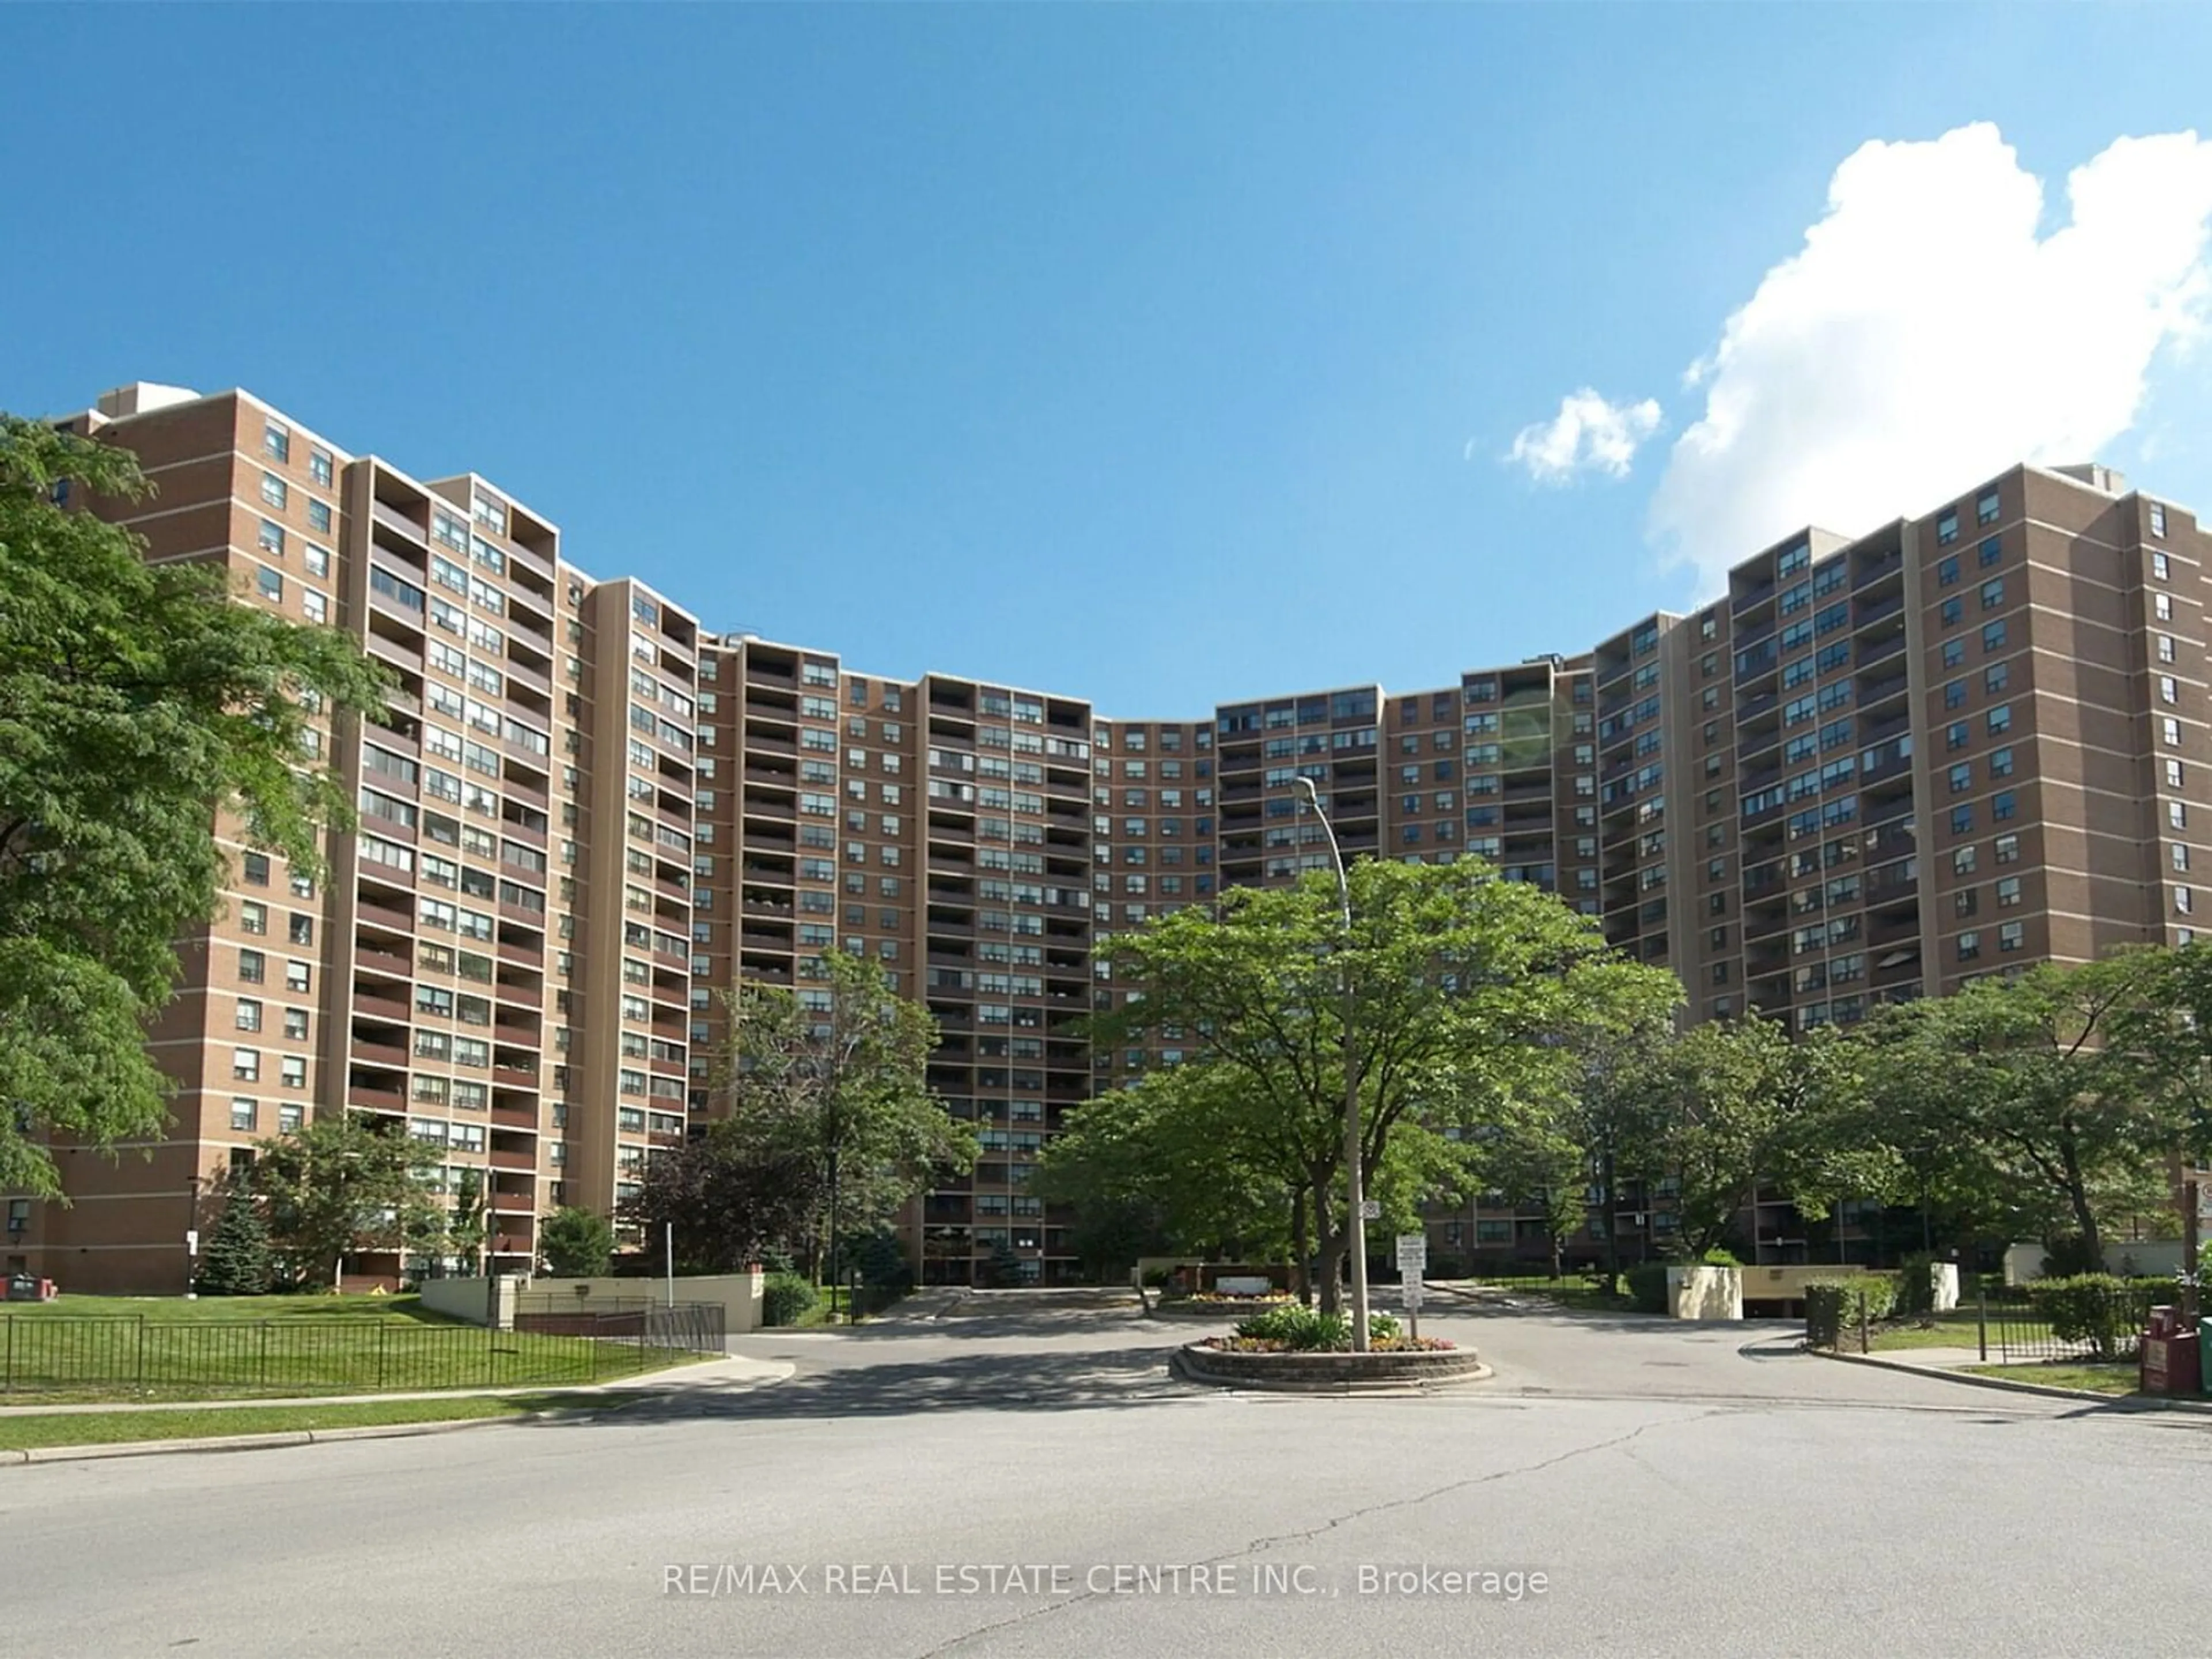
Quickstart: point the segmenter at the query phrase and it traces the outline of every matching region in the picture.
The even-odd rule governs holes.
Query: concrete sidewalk
[[[62,1405],[0,1406],[0,1418],[130,1412],[154,1413],[301,1407],[547,1394],[591,1395],[669,1394],[732,1387],[746,1387],[787,1379],[796,1369],[789,1362],[768,1361],[732,1354],[695,1364],[682,1365],[594,1384],[527,1383],[460,1389],[299,1396],[229,1398],[167,1401],[113,1401]]]

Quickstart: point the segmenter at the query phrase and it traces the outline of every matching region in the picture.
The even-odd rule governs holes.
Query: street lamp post
[[[1358,1061],[1352,1029],[1355,992],[1349,952],[1352,939],[1352,917],[1347,876],[1340,846],[1321,804],[1316,785],[1311,778],[1301,775],[1297,780],[1324,830],[1337,880],[1346,952],[1340,963],[1342,1042],[1346,1087],[1344,1148],[1347,1181],[1347,1236],[1352,1294],[1352,1339],[1354,1352],[1364,1352],[1370,1349],[1370,1322],[1364,1208],[1364,1203]]]

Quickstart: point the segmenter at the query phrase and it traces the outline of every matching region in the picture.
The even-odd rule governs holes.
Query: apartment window
[[[264,1006],[258,1000],[241,998],[236,1004],[234,1022],[236,1029],[243,1031],[258,1032],[263,1029]]]
[[[258,902],[246,902],[240,904],[239,921],[240,931],[250,935],[261,936],[267,933],[267,907]]]
[[[2184,787],[2185,773],[2182,763],[2175,759],[2168,758],[2163,763],[2166,787],[2172,790],[2179,791]]]
[[[2005,620],[2000,619],[1985,624],[1982,630],[1981,641],[1984,654],[2003,648],[2007,639],[2007,625]]]
[[[2016,815],[2016,798],[2014,791],[2000,791],[1991,797],[1991,817],[1996,821],[2008,821]]]
[[[1958,582],[1960,572],[1960,562],[1957,556],[1947,556],[1936,565],[1940,586],[1948,587]]]
[[[1978,551],[1978,562],[1984,569],[1999,562],[2002,556],[2002,540],[1995,535],[1984,539],[1979,544]]]
[[[1964,644],[1962,639],[1952,638],[1942,641],[1941,656],[1942,665],[1946,670],[1954,669],[1962,665],[1964,655]]]
[[[1963,793],[1970,789],[1973,784],[1971,763],[1962,763],[1950,767],[1948,773],[1948,782],[1950,793]]]
[[[1940,626],[1946,628],[1957,626],[1963,618],[1962,600],[1955,596],[1943,600],[1939,609]]]
[[[2000,865],[2018,861],[2020,854],[2018,834],[2006,834],[1996,837],[1993,844],[1994,860]]]
[[[327,488],[332,484],[334,474],[333,459],[331,454],[319,448],[313,448],[310,452],[309,466],[311,478],[318,484]]]
[[[1978,907],[1978,890],[1968,888],[1954,894],[1954,914],[1961,918],[1971,917],[1977,914]]]
[[[1954,544],[1959,538],[1959,515],[1955,509],[1946,510],[1938,519],[1936,526],[1936,538],[1939,546]]]
[[[1976,519],[1978,526],[1986,526],[1996,521],[2000,513],[1999,492],[1993,488],[1981,494],[1977,500]]]
[[[264,452],[281,464],[289,460],[290,436],[289,428],[285,424],[272,418],[264,418]]]
[[[271,507],[280,511],[286,507],[289,492],[285,481],[276,474],[265,471],[261,475],[260,488],[260,500]]]
[[[1957,959],[1960,961],[1977,959],[1980,954],[1980,933],[1977,929],[1963,932],[1957,937],[1956,950]]]
[[[302,591],[302,612],[305,621],[313,624],[322,624],[327,622],[328,603],[325,594],[309,588]]]
[[[1995,885],[1996,902],[1999,908],[2011,908],[2018,906],[2021,900],[2021,879],[2017,877],[2008,877],[2000,879]]]
[[[2185,843],[2175,842],[2170,844],[2170,861],[2173,871],[2184,872],[2187,872],[2190,866],[2189,848]]]
[[[310,497],[307,506],[307,515],[310,529],[319,533],[329,534],[332,523],[332,511],[328,504]]]
[[[2167,802],[2167,814],[2170,827],[2178,830],[2185,828],[2187,820],[2185,804],[2178,800]]]
[[[280,1077],[283,1086],[293,1089],[304,1089],[307,1083],[307,1059],[303,1056],[280,1056]]]
[[[1986,667],[1984,677],[1984,694],[1994,695],[2003,692],[2008,686],[2008,664],[2002,662]]]
[[[290,1135],[298,1133],[303,1127],[304,1109],[301,1105],[279,1103],[277,1115],[277,1128],[280,1134]]]
[[[1969,804],[1954,807],[1950,813],[1950,827],[1954,835],[1964,835],[1972,833],[1973,827],[1973,807]]]
[[[260,951],[241,949],[238,954],[237,978],[243,983],[259,984],[264,982],[265,976],[265,957]]]
[[[289,1040],[305,1041],[309,1034],[309,1012],[304,1009],[292,1008],[285,1010],[283,1017],[283,1034]]]
[[[287,963],[285,982],[288,991],[298,994],[306,994],[311,988],[311,968],[307,963],[290,959]]]
[[[2168,556],[2162,552],[2154,552],[2151,556],[2152,572],[2154,580],[2163,582],[2169,579],[2170,572]]]
[[[1955,709],[1964,705],[1966,696],[1966,688],[1964,681],[1954,680],[1946,683],[1943,689],[1943,702],[1946,709]]]
[[[2179,887],[2174,890],[2173,901],[2175,912],[2182,914],[2190,914],[2193,908],[2193,890],[2187,887]]]
[[[2155,537],[2163,538],[2166,535],[2166,509],[2163,504],[2154,502],[2148,504],[2149,533]]]
[[[288,937],[292,944],[305,946],[313,943],[314,921],[312,915],[295,913],[289,919]]]
[[[2024,944],[2024,924],[2019,921],[2008,921],[2000,925],[1998,931],[1998,944],[2001,953],[2019,951]]]
[[[244,1097],[234,1097],[231,1103],[230,1127],[234,1132],[249,1133],[257,1131],[258,1105],[253,1099]]]
[[[1984,582],[1980,589],[1980,605],[1984,611],[2001,607],[2004,599],[2004,581],[2001,576]]]
[[[285,543],[285,532],[283,526],[267,520],[259,521],[256,544],[261,551],[273,557],[281,559],[284,556]]]
[[[2011,725],[2011,714],[2008,704],[2000,704],[1987,710],[1985,715],[1985,726],[1990,735],[1997,736],[2008,732]]]
[[[2160,719],[2161,740],[2168,746],[2179,746],[2182,740],[2181,728],[2178,718],[2167,716]]]
[[[261,598],[273,604],[281,604],[283,599],[284,583],[282,573],[264,566],[257,568],[256,582],[257,590]]]
[[[2156,619],[2160,622],[2170,622],[2172,617],[2172,605],[2171,595],[2165,592],[2159,592],[2154,596],[2154,610]]]
[[[2173,636],[2160,634],[2157,638],[2157,655],[2160,662],[2172,665],[2176,659],[2176,648]]]
[[[1966,875],[1973,872],[1977,864],[1977,848],[1971,843],[1955,848],[1953,854],[1953,865],[1954,875]]]
[[[252,1082],[258,1080],[260,1073],[260,1054],[258,1049],[240,1047],[234,1049],[233,1073],[234,1080]]]
[[[1970,739],[1969,727],[1966,722],[1952,722],[1946,728],[1946,750],[1954,750],[1966,746]]]

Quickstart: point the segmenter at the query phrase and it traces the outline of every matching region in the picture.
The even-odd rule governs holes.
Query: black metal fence
[[[2045,1361],[2123,1361],[2136,1358],[2152,1306],[2179,1299],[2175,1289],[2130,1284],[2108,1291],[2094,1299],[2096,1305],[2074,1310],[2072,1317],[2056,1314],[2032,1301],[1990,1301],[1984,1305],[1985,1348],[1990,1361],[2003,1363]]]
[[[163,1321],[144,1317],[0,1315],[0,1393],[161,1391],[270,1395],[392,1392],[489,1387],[589,1384],[672,1363],[688,1355],[723,1352],[722,1310],[718,1304],[681,1304],[646,1313],[618,1311],[559,1330],[505,1329],[380,1319]]]

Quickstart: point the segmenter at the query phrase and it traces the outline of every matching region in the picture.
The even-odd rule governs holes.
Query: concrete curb
[[[1920,1365],[1877,1354],[1862,1354],[1806,1347],[1802,1351],[1816,1357],[1986,1389],[2070,1401],[2094,1402],[2118,1408],[2141,1411],[2171,1411],[2199,1415],[2212,1414],[2212,1401],[2137,1395],[2118,1395],[1985,1376],[1945,1368]]]
[[[410,1437],[484,1428],[550,1421],[575,1413],[558,1411],[405,1424],[380,1425],[233,1436],[207,1437],[0,1450],[0,1463],[41,1464],[166,1455],[217,1453],[277,1449],[345,1441]],[[616,1406],[592,1408],[598,1411],[622,1410],[637,1402],[625,1400]]]

